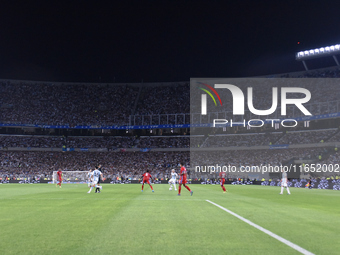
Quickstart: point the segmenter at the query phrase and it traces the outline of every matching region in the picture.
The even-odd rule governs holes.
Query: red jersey
[[[151,178],[151,174],[147,172],[142,175],[143,176],[143,180],[147,181]]]
[[[221,179],[225,179],[226,177],[226,172],[220,172],[219,175]]]
[[[180,170],[180,175],[182,178],[182,175],[184,179],[185,178],[187,177],[187,171],[185,167],[183,165]]]
[[[62,175],[62,171],[59,170],[57,173],[59,179],[61,179]]]

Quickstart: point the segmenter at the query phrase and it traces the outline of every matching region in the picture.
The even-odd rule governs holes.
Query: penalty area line
[[[246,223],[252,226],[265,233],[283,243],[301,253],[305,255],[316,255],[309,251],[287,240],[262,227],[252,222],[233,212],[213,202],[209,200],[205,200],[208,202],[236,217]]]

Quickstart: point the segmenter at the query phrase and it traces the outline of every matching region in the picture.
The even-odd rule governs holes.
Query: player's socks
[[[142,192],[144,188],[144,185],[142,185]]]
[[[281,194],[283,194],[283,189],[284,189],[282,185],[281,187]]]
[[[153,192],[153,188],[151,184],[150,187]]]
[[[181,191],[181,186],[179,186],[178,192],[179,190],[178,194],[180,195]]]
[[[288,194],[290,194],[290,190],[289,190],[288,186],[286,187]]]
[[[191,191],[191,190],[186,184],[185,187],[190,193]]]
[[[90,193],[92,191],[93,187],[90,187],[90,190],[87,192]]]
[[[226,191],[226,189],[223,185],[222,188],[225,193]]]

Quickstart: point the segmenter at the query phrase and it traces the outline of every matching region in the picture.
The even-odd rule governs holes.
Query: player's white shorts
[[[98,181],[99,180],[93,180],[91,184],[92,185],[97,185]]]
[[[287,187],[287,182],[285,181],[281,183],[281,186],[286,187]]]
[[[169,182],[169,184],[176,184],[176,180],[172,179],[170,179]]]

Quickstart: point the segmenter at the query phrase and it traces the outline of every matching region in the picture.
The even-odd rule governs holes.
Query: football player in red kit
[[[190,192],[191,196],[193,195],[193,191],[191,191],[191,189],[186,185],[187,181],[187,171],[182,162],[180,165],[181,169],[180,170],[180,178],[179,183],[178,196],[182,195],[181,194],[181,185],[182,185]]]
[[[227,191],[225,187],[224,186],[226,176],[226,172],[220,172],[219,175],[220,180],[220,184],[222,188],[224,193],[228,192]]]
[[[61,189],[62,176],[62,172],[60,168],[57,172],[58,183],[56,186],[57,188],[58,184]]]
[[[144,188],[144,183],[148,183],[152,191],[153,192],[154,192],[153,188],[150,182],[150,179],[152,179],[152,177],[150,173],[149,174],[149,170],[147,170],[142,176],[143,180],[142,185],[142,193]]]

